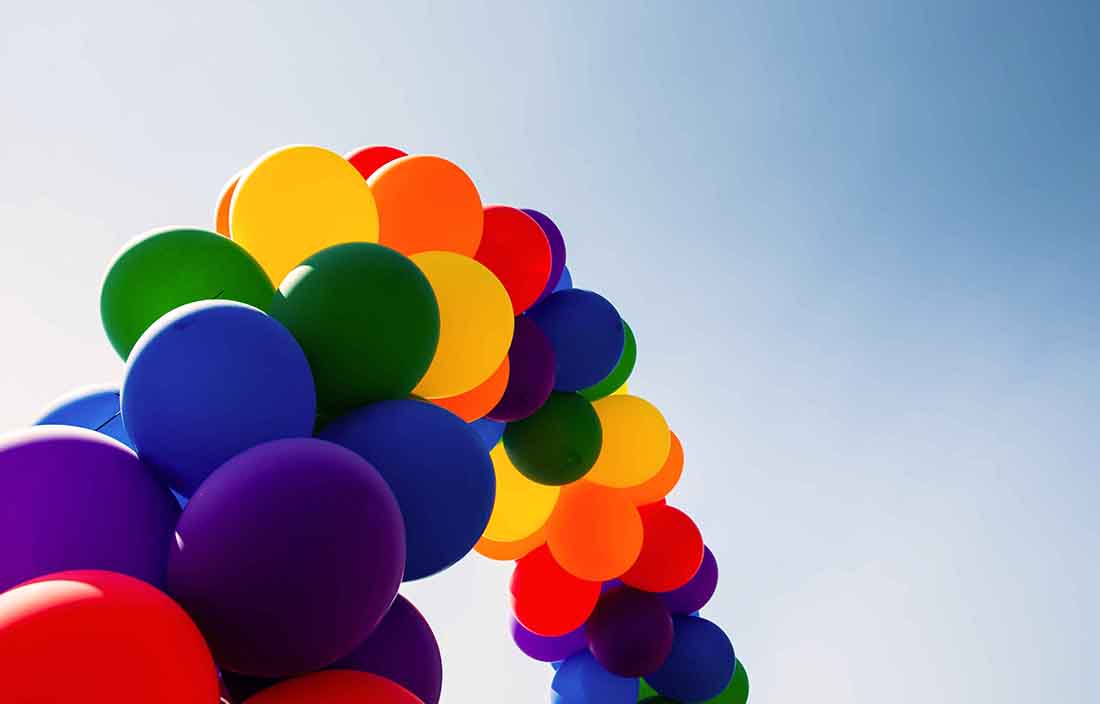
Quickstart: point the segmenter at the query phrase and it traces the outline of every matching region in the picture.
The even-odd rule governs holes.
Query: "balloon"
[[[507,355],[496,371],[484,382],[478,386],[464,393],[455,396],[432,399],[432,403],[450,411],[467,422],[472,422],[483,417],[499,403],[507,387],[510,374],[510,365]]]
[[[657,697],[664,701],[665,699],[658,694],[653,688],[649,686],[645,679],[641,679],[640,682],[638,702],[645,701],[652,697]]]
[[[609,672],[624,677],[639,677],[647,675],[660,667],[671,650],[673,639],[673,622],[668,610],[656,595],[626,587],[616,587],[602,596],[587,624],[588,647],[594,658]]]
[[[563,267],[561,278],[551,293],[573,288],[573,282],[571,274],[568,267]]]
[[[513,334],[513,317],[507,292],[492,272],[473,259],[451,252],[434,251],[415,254],[411,258],[430,283],[439,305],[439,341],[431,365],[414,390],[415,394],[428,398],[452,396],[466,392],[487,380],[506,358]]]
[[[597,383],[609,375],[617,364],[624,350],[625,336],[621,318],[612,305],[598,294],[578,289],[570,289],[552,294],[532,308],[527,314],[549,338],[555,355],[555,390],[576,391]]]
[[[587,399],[593,401],[612,394],[618,389],[624,385],[632,372],[636,361],[636,343],[632,330],[626,322],[622,321],[625,338],[624,349],[615,367],[607,377],[592,386],[582,389],[579,393]]]
[[[581,482],[564,489],[548,525],[547,543],[555,559],[566,571],[582,579],[597,581],[605,581],[620,577],[633,565],[641,550],[643,541],[643,527],[637,508],[619,492],[585,482]]]
[[[658,695],[656,696],[649,697],[642,699],[637,700],[644,704],[682,704],[674,700]]]
[[[557,290],[563,278],[568,276],[565,269],[566,251],[565,242],[559,229],[548,216],[534,209],[523,209],[523,212],[532,218],[539,225],[545,236],[551,253],[551,265],[547,280],[538,300],[542,300],[551,293]]]
[[[529,536],[516,541],[508,542],[499,542],[488,539],[483,536],[475,545],[475,550],[480,554],[491,559],[503,561],[508,560],[517,560],[529,554],[539,547],[545,545],[546,539],[545,525]]]
[[[243,702],[253,695],[285,680],[285,678],[266,678],[249,676],[224,669],[220,671],[223,687],[231,696],[230,702]]]
[[[355,243],[329,248],[308,258],[283,281],[271,306],[271,313],[293,333],[309,359],[317,387],[319,407],[330,414],[338,414],[373,401],[407,396],[421,379],[431,363],[439,337],[439,311],[431,286],[418,268],[405,257],[385,247],[376,244]]]
[[[379,217],[373,195],[357,170],[340,155],[317,146],[297,145],[274,150],[263,156],[242,175],[230,208],[230,236],[252,254],[274,282],[280,281],[304,260],[320,250],[339,244],[351,242],[377,242],[379,235]]]
[[[484,446],[487,451],[492,450],[499,442],[505,429],[505,424],[486,418],[482,418],[469,424],[472,429],[478,434],[482,441]]]
[[[380,243],[408,255],[433,250],[449,251],[472,257],[477,251],[482,235],[483,223],[482,203],[476,187],[467,174],[455,164],[441,157],[429,155],[412,155],[393,160],[374,172],[367,181],[377,203],[380,222]]]
[[[701,534],[692,519],[678,509],[664,505],[643,508],[641,515],[644,532],[644,539],[641,552],[633,566],[621,577],[624,583],[649,592],[667,592],[683,586],[698,572],[704,558],[704,547]]]
[[[332,669],[367,672],[382,676],[400,685],[414,694],[425,704],[437,704],[440,698],[442,683],[442,661],[437,641],[428,623],[416,608],[399,594],[378,627],[349,654],[332,665]]]
[[[240,451],[269,440],[311,435],[316,409],[313,382],[305,355],[288,331],[274,319],[249,305],[228,301],[206,301],[186,305],[162,317],[144,334],[129,357],[121,398],[124,423],[143,461],[158,471],[177,492],[189,497],[214,469]]]
[[[3,664],[3,700],[12,704],[79,702],[83,704],[113,704],[124,701],[188,704],[217,701],[219,690],[217,671],[203,638],[185,612],[167,596],[145,582],[115,572],[90,570],[53,573],[23,584],[0,595],[0,660]]]
[[[0,517],[0,592],[26,580],[57,571],[77,569],[101,569],[123,573],[159,586],[163,581],[166,560],[165,547],[170,542],[180,509],[166,487],[140,462],[132,450],[102,434],[76,427],[42,426],[4,435],[0,440],[0,495],[5,505]]]
[[[225,237],[230,237],[230,221],[229,217],[231,202],[242,173],[238,172],[224,185],[219,195],[215,213],[215,228],[216,232]]]
[[[373,173],[386,164],[398,158],[407,156],[407,153],[394,147],[382,145],[373,145],[359,148],[347,154],[345,158],[353,165],[364,179],[369,178]]]
[[[511,463],[502,444],[498,444],[490,453],[495,475],[495,495],[492,513],[482,537],[496,542],[507,543],[519,541],[531,536],[546,524],[558,500],[561,488],[538,484],[526,478]]]
[[[749,693],[749,683],[746,670],[740,660],[736,660],[733,675],[725,688],[717,695],[700,704],[746,704]]]
[[[641,506],[661,500],[673,489],[678,482],[682,473],[684,460],[683,448],[676,434],[670,432],[670,447],[664,463],[658,473],[641,484],[623,489],[624,493],[631,498],[635,505]]]
[[[600,421],[590,403],[577,393],[552,393],[544,405],[530,417],[509,424],[503,436],[503,443],[509,458],[517,469],[532,481],[549,485],[563,485],[571,483],[584,476],[595,462],[600,453],[601,439]]]
[[[395,598],[405,563],[404,529],[398,505],[386,482],[370,464],[350,450],[319,439],[299,438],[271,442],[248,449],[223,465],[194,493],[177,526],[177,539],[171,547],[167,577],[168,592],[193,615],[221,666],[244,674],[268,677],[290,676],[321,668],[348,654],[374,630]]]
[[[475,258],[496,275],[507,291],[513,306],[513,315],[519,315],[532,306],[547,286],[547,280],[551,273],[551,249],[546,236],[535,220],[521,210],[505,206],[495,205],[484,208],[484,223],[482,236]]]
[[[167,229],[146,233],[127,244],[116,256],[109,268],[102,286],[100,302],[102,321],[109,340],[122,359],[126,359],[142,334],[163,315],[186,304],[208,299],[239,301],[263,310],[269,306],[274,289],[263,269],[240,245],[213,232],[195,229]]]
[[[514,319],[514,332],[508,355],[510,374],[506,390],[497,404],[487,415],[494,420],[511,422],[527,418],[541,407],[549,397],[554,385],[554,354],[549,340],[535,324],[524,315]]]
[[[547,637],[538,635],[528,630],[513,617],[510,621],[510,629],[514,641],[521,651],[533,659],[545,662],[554,662],[563,660],[587,648],[587,640],[585,629],[583,625],[572,631],[563,635],[555,637]]]
[[[404,580],[408,581],[430,576],[452,565],[471,550],[486,527],[493,507],[495,484],[492,462],[479,437],[465,422],[445,409],[417,400],[382,401],[357,409],[326,426],[318,436],[353,450],[377,469],[394,493],[404,519],[407,550]]]
[[[80,427],[96,431],[114,439],[133,449],[132,441],[126,431],[121,416],[120,393],[117,387],[105,385],[84,387],[54,401],[34,425],[62,425]]]
[[[687,702],[699,702],[718,695],[726,687],[734,673],[735,658],[734,649],[725,633],[718,626],[703,618],[687,616],[674,616],[675,634],[672,649],[668,657],[659,669],[646,677],[647,682],[658,692],[667,697]]]
[[[659,410],[647,401],[632,395],[613,395],[596,401],[593,405],[603,427],[603,443],[599,457],[586,478],[594,483],[617,488],[637,486],[651,479],[658,474],[669,455],[671,438],[667,423]]]
[[[658,595],[672,613],[677,614],[688,614],[699,611],[710,599],[716,588],[718,580],[718,568],[716,560],[710,549],[704,546],[704,554],[701,564],[692,577],[687,583],[673,590]]]
[[[345,670],[330,670],[306,675],[282,682],[247,699],[243,704],[424,704],[421,700],[403,687],[383,677],[374,674]]]
[[[581,627],[592,612],[600,596],[600,584],[575,577],[563,570],[555,561],[547,548],[537,549],[517,562],[510,582],[514,617],[528,630],[537,635],[548,637],[562,636]]]
[[[587,652],[581,652],[567,659],[556,672],[552,682],[552,701],[556,704],[635,704],[639,687],[638,678],[624,678],[608,672]]]

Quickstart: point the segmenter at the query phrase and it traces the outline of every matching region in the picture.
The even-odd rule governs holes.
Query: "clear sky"
[[[3,317],[0,426],[28,424],[49,400],[77,385],[121,379],[122,369],[98,324],[98,283],[114,250],[144,229],[171,224],[211,225],[215,198],[226,177],[271,147],[304,141],[343,151],[371,142],[449,156],[470,171],[486,200],[542,209],[562,225],[576,282],[607,295],[633,327],[640,347],[634,389],[659,405],[686,446],[687,470],[671,501],[696,517],[723,570],[718,595],[704,613],[728,630],[750,674],[756,703],[1094,702],[1099,583],[1100,323],[1100,5],[1090,2],[728,2],[720,3],[286,3],[14,3],[0,21],[0,313]],[[428,615],[445,651],[444,703],[545,701],[551,672],[516,651],[506,632],[508,567],[473,555],[450,572],[404,591]]]

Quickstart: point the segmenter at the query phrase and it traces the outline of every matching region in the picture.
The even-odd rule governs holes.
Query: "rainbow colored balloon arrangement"
[[[473,549],[495,560],[516,560],[511,586],[513,639],[527,656],[554,664],[551,699],[562,704],[747,701],[748,679],[722,629],[697,614],[716,589],[718,567],[691,518],[664,501],[682,473],[683,450],[658,409],[625,388],[637,355],[633,333],[607,299],[571,285],[562,235],[549,217],[535,210],[485,205],[468,175],[444,158],[375,146],[342,156],[317,146],[291,146],[266,154],[230,182],[218,201],[215,229],[154,230],[128,243],[110,265],[101,288],[101,313],[108,338],[126,364],[123,387],[83,389],[57,402],[36,425],[0,441],[0,657],[4,703],[142,701],[163,704],[438,703],[443,664],[433,631],[413,605],[398,594],[401,584],[443,571]]]

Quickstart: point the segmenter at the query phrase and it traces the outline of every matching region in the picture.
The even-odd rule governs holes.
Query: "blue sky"
[[[222,181],[256,156],[282,143],[316,143],[342,151],[370,142],[444,154],[469,170],[487,201],[539,208],[562,225],[576,282],[608,295],[636,332],[640,356],[633,388],[660,406],[686,446],[686,473],[672,500],[697,517],[723,571],[718,594],[705,613],[730,631],[760,702],[1088,701],[1098,637],[1098,464],[1100,238],[1100,10],[1094,3],[950,2],[553,3],[227,4],[199,1],[169,8],[26,2],[7,10],[0,31],[0,254],[7,263],[0,288],[7,332],[0,371],[2,427],[25,425],[51,399],[78,385],[120,379],[121,369],[98,324],[98,282],[114,250],[137,233],[166,224],[209,224]],[[508,567],[472,557],[447,574],[406,591],[431,620],[445,651],[444,701],[538,701],[547,694],[549,669],[526,662],[505,633]]]

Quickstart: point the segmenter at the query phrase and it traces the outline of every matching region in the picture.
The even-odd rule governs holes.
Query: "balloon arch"
[[[438,704],[442,685],[441,656],[431,629],[416,608],[397,593],[402,582],[430,577],[474,550],[491,559],[516,561],[511,583],[512,637],[523,654],[554,665],[551,700],[565,704],[747,701],[748,679],[724,631],[698,613],[716,590],[718,566],[692,519],[664,499],[682,475],[683,449],[658,408],[626,390],[636,357],[635,334],[601,295],[572,285],[562,233],[545,213],[484,204],[468,174],[446,159],[374,145],[343,156],[315,146],[290,146],[265,154],[226,185],[218,201],[214,231],[196,228],[155,230],[129,242],[109,265],[101,290],[101,314],[108,340],[127,365],[121,388],[83,389],[55,403],[33,428],[7,435],[0,444],[0,591],[0,662],[4,663],[3,701],[14,704],[48,701],[277,704],[306,703]]]

